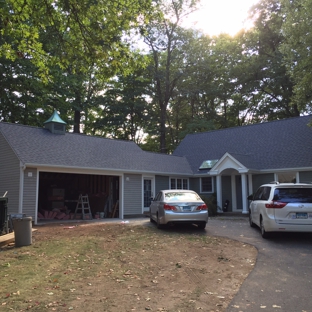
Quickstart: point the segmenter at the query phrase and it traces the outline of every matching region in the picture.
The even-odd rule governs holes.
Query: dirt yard
[[[201,310],[206,311],[224,311],[231,301],[254,266],[257,253],[255,248],[237,241],[224,238],[212,237],[207,236],[205,231],[189,227],[174,227],[158,231],[154,225],[148,226],[125,224],[103,224],[94,224],[37,226],[37,231],[33,233],[33,245],[29,247],[30,253],[36,253],[35,246],[40,249],[48,242],[58,242],[57,248],[62,248],[67,244],[68,254],[64,255],[63,251],[55,249],[57,254],[48,270],[51,277],[49,282],[58,286],[51,290],[59,293],[60,298],[49,304],[45,303],[45,307],[55,311],[73,310],[78,311],[107,311],[111,312],[130,311],[160,311],[185,312]],[[39,298],[34,299],[27,310],[37,310],[33,304],[34,300],[42,301],[49,291],[47,287],[42,293],[32,293]],[[90,245],[85,251],[75,251],[75,246],[84,242]],[[45,253],[40,250],[40,259],[47,257],[47,261],[53,258],[53,254],[41,256]],[[62,269],[58,268],[58,258],[67,261]],[[2,304],[5,308],[13,307],[12,303],[8,300]],[[62,283],[61,281],[65,274],[68,279]],[[53,278],[56,270],[59,277]]]

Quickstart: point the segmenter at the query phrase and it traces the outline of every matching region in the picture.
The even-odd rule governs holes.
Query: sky
[[[202,29],[206,34],[211,35],[217,35],[223,32],[234,35],[245,26],[244,21],[247,17],[249,8],[260,0],[201,0],[201,9],[194,13],[188,18],[187,25],[189,28],[192,24],[196,29]]]

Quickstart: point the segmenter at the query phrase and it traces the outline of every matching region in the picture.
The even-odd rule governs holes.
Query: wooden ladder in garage
[[[82,219],[92,219],[92,215],[89,203],[88,195],[84,195],[80,194],[78,200],[75,211],[74,218],[75,220],[76,218],[77,213],[81,213],[82,217]]]

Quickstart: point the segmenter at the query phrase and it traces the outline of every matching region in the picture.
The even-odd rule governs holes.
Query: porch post
[[[217,206],[219,206],[222,210],[222,188],[221,179],[221,175],[217,175],[216,177],[217,191],[216,189],[217,193]]]
[[[296,182],[299,183],[300,183],[300,177],[299,172],[296,172]]]
[[[243,209],[242,213],[245,214],[249,213],[248,212],[247,197],[247,183],[246,174],[244,173],[242,173],[241,176],[242,195],[242,199]]]

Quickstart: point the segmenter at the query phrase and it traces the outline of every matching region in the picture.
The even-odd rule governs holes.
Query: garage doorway
[[[81,219],[81,214],[75,212],[78,200],[80,194],[88,196],[89,205],[92,218],[119,218],[119,176],[113,176],[103,175],[83,174],[61,173],[55,172],[39,172],[39,179],[38,214],[38,221],[46,220],[64,220]]]

